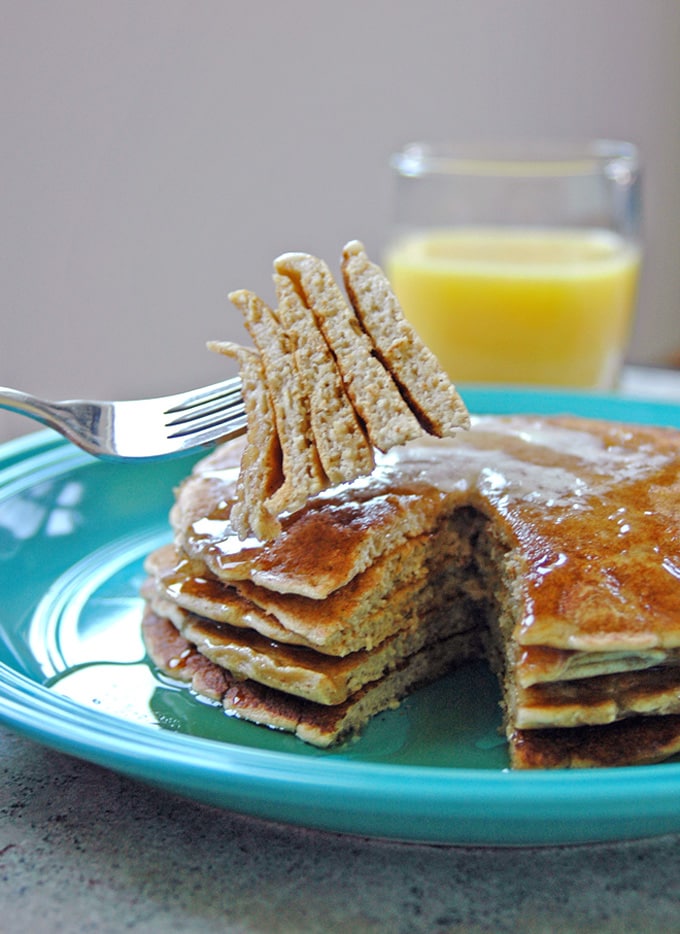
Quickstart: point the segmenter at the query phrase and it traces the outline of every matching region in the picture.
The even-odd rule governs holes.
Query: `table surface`
[[[680,932],[680,835],[593,846],[508,849],[415,845],[338,835],[269,823],[192,802],[43,747],[0,726],[0,929],[4,932],[185,932],[392,932],[497,932],[512,931]],[[640,396],[680,399],[680,374],[630,368],[626,373],[621,391]]]

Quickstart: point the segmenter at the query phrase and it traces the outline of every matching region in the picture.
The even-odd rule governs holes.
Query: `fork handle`
[[[0,386],[0,407],[22,414],[41,422],[63,433],[64,410],[60,404],[40,399],[30,394],[12,388]]]

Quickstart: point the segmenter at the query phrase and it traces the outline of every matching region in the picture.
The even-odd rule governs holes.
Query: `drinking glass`
[[[408,319],[441,361],[453,381],[563,386],[608,390],[616,386],[632,328],[641,255],[640,232],[640,172],[637,148],[629,142],[598,140],[579,143],[546,142],[466,144],[412,143],[392,157],[395,213],[384,256],[385,269]]]

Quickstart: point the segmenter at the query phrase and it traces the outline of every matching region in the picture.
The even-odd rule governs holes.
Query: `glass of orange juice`
[[[576,144],[542,143],[519,144],[411,144],[393,156],[396,214],[384,257],[385,268],[406,315],[455,382],[485,382],[575,387],[608,390],[616,386],[632,327],[640,260],[640,168],[635,145],[605,140]]]

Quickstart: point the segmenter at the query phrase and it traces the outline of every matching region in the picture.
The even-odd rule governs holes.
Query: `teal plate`
[[[174,486],[190,470],[192,459],[114,465],[96,461],[48,431],[0,447],[0,717],[13,729],[43,744],[198,801],[264,818],[332,831],[437,844],[540,845],[614,840],[680,831],[680,763],[613,769],[526,773],[508,771],[505,745],[500,739],[496,683],[483,665],[470,665],[409,697],[400,708],[377,716],[359,739],[329,752],[307,746],[292,737],[236,720],[158,676],[145,658],[139,632],[144,555],[169,537],[167,516]],[[463,394],[474,413],[567,413],[680,427],[680,405],[578,394],[469,387]]]

